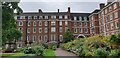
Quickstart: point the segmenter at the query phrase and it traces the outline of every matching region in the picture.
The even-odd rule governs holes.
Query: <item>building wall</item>
[[[76,29],[77,27],[77,32],[74,32],[74,28],[75,20],[71,18],[72,14],[70,17],[70,12],[64,12],[66,13],[62,14],[62,17],[60,20],[59,17],[61,14],[59,16],[58,14],[60,13],[55,14],[57,13],[53,14],[55,13],[47,13],[49,14],[45,13],[47,14],[43,13],[41,14],[35,13],[37,14],[31,13],[27,13],[27,16],[26,13],[20,14],[21,15],[16,15],[17,17],[17,21],[16,19],[17,25],[17,29],[21,31],[22,33],[21,41],[22,39],[22,41],[17,42],[19,47],[19,45],[23,46],[27,46],[25,45],[30,44],[34,42],[43,43],[50,42],[54,41],[58,43],[58,42],[62,40],[64,38],[60,38],[64,36],[62,35],[68,30],[66,29],[70,29],[70,31],[74,34],[75,38],[80,34],[82,34],[86,36],[90,36],[89,25],[89,21],[85,21],[84,22],[84,17],[82,22],[81,20],[82,23],[82,25],[81,27],[79,22],[81,21],[78,21],[78,17],[77,20],[77,24]],[[56,28],[55,29],[55,32],[51,32],[52,27]],[[85,16],[86,18],[87,16],[87,20],[89,19],[88,16],[89,15],[85,15],[81,17],[83,17]],[[86,27],[88,32],[86,34],[85,32],[84,28],[85,29]],[[79,32],[79,29],[82,28],[82,33]],[[43,16],[43,18],[41,19],[39,19],[42,14]],[[76,16],[80,16],[82,14],[80,13]],[[51,18],[52,16],[56,16],[56,18]],[[35,27],[36,31],[35,33],[33,32]],[[85,22],[87,23],[87,26],[85,26]],[[59,28],[62,28],[62,32],[60,32],[61,29]],[[48,16],[48,18],[45,18],[45,16]],[[24,25],[20,26],[20,23]],[[30,19],[29,16],[32,16]],[[37,16],[36,18],[34,17]],[[21,28],[22,30],[19,29]],[[47,33],[46,31],[47,28]],[[62,21],[62,25],[61,23]],[[40,31],[41,29],[41,33]],[[53,38],[54,36],[54,40]],[[66,17],[68,18],[65,18]]]
[[[99,25],[98,14],[95,13],[89,17],[91,19],[90,24],[91,25],[90,28],[90,32],[91,36],[96,35],[100,34],[99,33]]]
[[[69,7],[67,12],[59,12],[58,10],[58,13],[45,13],[40,10],[38,11],[40,12],[34,13],[25,13],[18,15],[15,16],[17,20],[16,19],[17,23],[17,29],[20,29],[21,28],[22,35],[21,40],[18,41],[18,46],[24,46],[29,43],[32,43],[34,40],[33,41],[33,36],[36,36],[36,38],[35,42],[39,42],[42,43],[54,41],[58,42],[62,40],[63,35],[66,31],[66,29],[70,29],[70,30],[74,35],[75,38],[79,36],[77,35],[84,35],[88,37],[89,36],[98,35],[96,34],[102,35],[106,35],[104,36],[109,35],[116,34],[120,33],[120,1],[118,2],[113,2],[108,4],[104,7],[102,9],[101,8],[99,12],[95,13],[91,13],[91,15],[87,13],[72,13],[71,14],[70,9]],[[55,32],[51,32],[51,27],[55,27]],[[29,21],[31,22],[31,25],[29,26],[28,27],[26,23]],[[36,21],[37,26],[33,26],[33,22]],[[23,22],[23,26],[19,26],[20,21],[21,22]],[[33,33],[33,28],[36,28],[36,33]],[[28,28],[30,29],[30,33],[26,33]],[[30,19],[26,18],[28,16],[32,16],[32,18]],[[55,25],[51,25],[53,20],[54,22],[55,20]],[[39,26],[40,22],[39,24],[40,20],[42,22],[41,25],[42,26]],[[51,18],[52,15],[53,17],[53,15],[57,17],[55,18]],[[39,19],[40,16],[43,16],[43,19]],[[47,31],[47,33],[45,33],[45,29],[47,28],[48,33]],[[62,15],[63,18],[60,19],[58,18]],[[27,40],[27,36],[29,36],[29,42]],[[39,28],[41,28],[42,29],[41,34]],[[37,16],[35,20],[33,16]],[[47,20],[46,18],[45,20],[45,16],[48,16]],[[84,19],[84,17],[87,17],[87,20]],[[48,25],[46,26],[45,25],[46,21]],[[67,19],[65,19],[65,17],[67,14]],[[55,37],[53,40],[50,38]],[[66,26],[66,21],[68,22]],[[62,22],[62,25],[59,24]],[[26,17],[22,17],[22,16],[26,16]],[[62,30],[62,32],[59,31]],[[84,31],[88,30],[87,31],[87,32]],[[93,31],[91,30],[94,29]],[[89,19],[88,17],[89,15]],[[74,18],[75,17],[77,18]],[[82,18],[79,18],[80,17]]]
[[[119,26],[117,29],[116,25],[117,26],[116,24],[119,20],[119,10],[120,8],[118,2],[113,2],[115,3],[110,4],[104,8],[104,9],[99,12],[99,16],[100,28],[100,34],[103,35],[103,34],[106,35],[110,35],[114,34],[119,33]],[[116,3],[116,7],[115,5]],[[110,9],[110,7],[111,7],[111,8]],[[116,13],[118,14],[115,14]]]
[[[94,23],[94,26],[93,27],[90,27],[93,28],[94,27],[95,28],[95,26],[99,26],[99,27],[95,29],[94,30],[94,34],[96,34],[95,30],[97,30],[98,34],[103,35],[109,35],[116,34],[120,33],[120,22],[119,24],[120,20],[120,2],[113,2],[107,5],[102,9],[100,9],[100,11],[96,13],[92,13],[90,16],[90,21],[91,19],[90,23]],[[92,20],[94,20],[99,20],[96,22]],[[90,25],[92,26],[92,24]]]

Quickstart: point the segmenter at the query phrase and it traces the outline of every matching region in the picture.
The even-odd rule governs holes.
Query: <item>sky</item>
[[[65,12],[69,9],[67,8],[70,7],[72,13],[73,12],[78,12],[85,13],[83,12],[89,13],[95,10],[95,9],[99,9],[99,4],[102,3],[106,3],[106,0],[21,0],[19,4],[20,7],[22,8],[23,12],[38,12],[38,9],[40,9],[44,12],[57,12],[57,9],[60,9],[60,12]]]

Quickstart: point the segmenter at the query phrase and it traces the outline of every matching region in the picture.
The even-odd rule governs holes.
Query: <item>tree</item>
[[[66,43],[74,39],[72,32],[70,32],[69,28],[63,35],[63,42]]]
[[[20,30],[19,32],[16,28],[16,23],[14,22],[16,22],[14,18],[14,12],[16,9],[17,14],[22,13],[22,10],[18,5],[19,2],[2,2],[2,42],[3,46],[6,42],[10,42],[16,39],[16,40],[21,37],[21,35]]]

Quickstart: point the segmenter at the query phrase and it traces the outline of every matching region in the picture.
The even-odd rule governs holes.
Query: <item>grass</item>
[[[19,58],[23,56],[34,56],[34,54],[28,54],[20,53],[16,53],[14,54],[3,54],[1,55],[0,53],[0,57],[1,56],[5,58]]]
[[[56,58],[55,55],[54,50],[49,49],[45,49],[47,50],[44,50],[43,55],[44,58]]]
[[[20,58],[24,56],[36,56],[33,54],[25,54],[21,52],[17,52],[17,53],[10,54],[8,53],[0,54],[0,57],[7,58]],[[46,58],[56,58],[55,55],[54,50],[49,49],[45,49],[43,52],[43,57]]]

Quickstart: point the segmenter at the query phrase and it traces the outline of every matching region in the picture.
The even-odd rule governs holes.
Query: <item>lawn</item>
[[[49,49],[45,49],[47,50],[44,50],[43,54],[44,58],[56,58],[55,55],[54,50]]]
[[[11,54],[13,53],[9,54],[5,53],[7,54],[0,54],[0,58],[2,56],[4,58],[22,58],[20,57],[25,58],[22,56],[36,56],[33,54],[26,54],[22,53],[18,52],[20,53],[15,53]],[[45,49],[43,52],[43,57],[46,58],[56,58],[54,52],[54,50],[49,49]]]
[[[16,53],[14,54],[3,54],[1,55],[0,53],[0,57],[1,56],[5,58],[19,58],[25,56],[34,56],[34,54],[28,54],[20,53]]]

